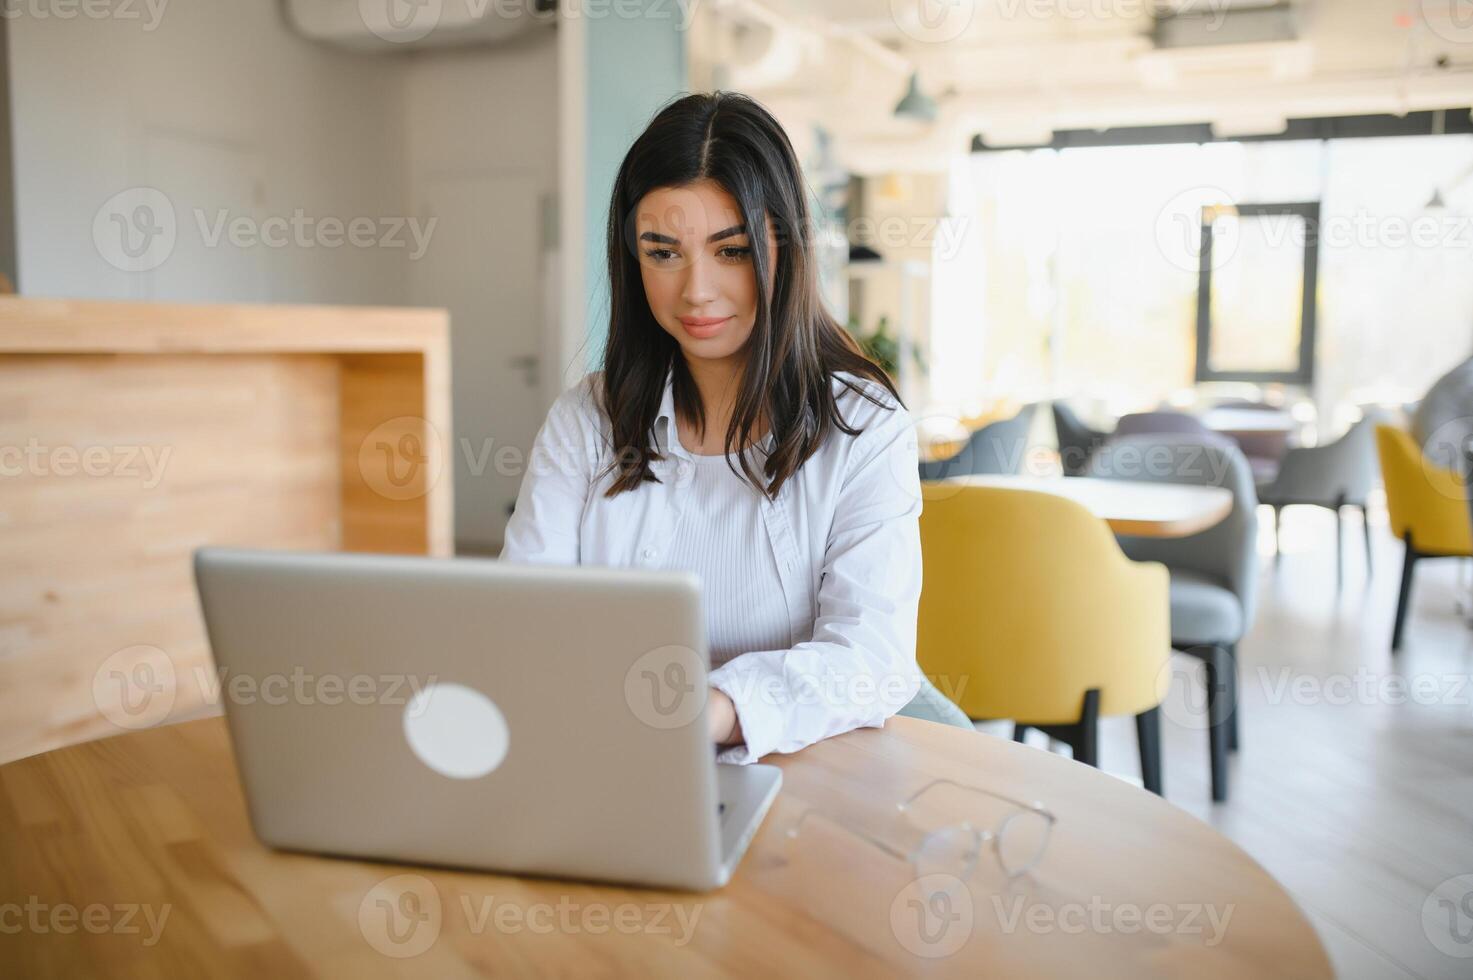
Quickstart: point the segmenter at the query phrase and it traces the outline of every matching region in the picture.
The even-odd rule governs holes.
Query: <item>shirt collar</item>
[[[654,439],[657,450],[663,455],[673,454],[689,460],[692,456],[681,446],[678,439],[673,436],[674,429],[675,411],[673,392],[673,368],[667,371],[661,403],[654,425]]]
[[[668,369],[660,406],[653,426],[654,444],[662,456],[671,454],[691,461],[692,455],[680,444],[675,428],[675,406],[673,392],[673,367]],[[774,435],[769,432],[758,445],[764,453],[770,453],[775,445]]]

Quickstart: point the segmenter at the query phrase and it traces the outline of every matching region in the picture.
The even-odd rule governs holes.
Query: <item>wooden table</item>
[[[1233,505],[1232,493],[1227,488],[1078,477],[988,476],[951,477],[946,482],[1042,492],[1064,497],[1081,504],[1108,524],[1116,534],[1164,538],[1189,536],[1214,526],[1230,513]]]
[[[1259,865],[1212,828],[1155,796],[1080,763],[996,738],[906,718],[825,741],[795,755],[770,759],[784,769],[785,787],[730,886],[706,895],[393,865],[270,851],[252,837],[224,723],[217,718],[158,728],[63,749],[0,766],[0,971],[15,976],[467,977],[497,974],[685,976],[896,976],[1282,977],[1304,980],[1332,975],[1322,947],[1297,905]],[[809,807],[879,828],[899,818],[894,803],[939,776],[1046,803],[1059,818],[1050,847],[1035,871],[1008,888],[987,857],[948,904],[921,907],[909,867],[860,838],[810,818],[796,842],[785,831]]]

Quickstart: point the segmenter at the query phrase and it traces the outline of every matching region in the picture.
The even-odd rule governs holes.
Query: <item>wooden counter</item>
[[[194,590],[189,555],[202,544],[450,555],[453,549],[448,317],[444,310],[61,301],[0,297],[0,568],[0,761],[135,727],[108,678],[167,656],[178,684],[169,719],[214,712],[208,694],[212,672]]]

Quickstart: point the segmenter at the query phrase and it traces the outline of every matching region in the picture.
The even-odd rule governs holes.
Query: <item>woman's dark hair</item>
[[[806,190],[794,149],[777,120],[755,100],[733,92],[683,96],[662,109],[632,145],[618,170],[609,210],[607,236],[611,315],[604,358],[604,409],[610,420],[618,475],[605,495],[611,497],[657,479],[649,461],[662,458],[650,443],[650,432],[659,410],[667,372],[673,371],[672,387],[677,414],[705,429],[704,407],[676,340],[657,323],[645,296],[636,249],[636,206],[652,190],[712,179],[736,200],[750,238],[757,293],[756,320],[745,350],[747,357],[724,446],[729,460],[736,454],[747,480],[774,499],[786,480],[821,447],[833,427],[857,435],[839,414],[831,380],[841,371],[878,382],[903,405],[887,372],[870,360],[821,303]],[[737,451],[751,439],[764,412],[775,443],[765,463],[765,482],[752,471],[748,455]],[[886,404],[847,378],[842,383],[876,405]],[[778,254],[769,255],[766,226],[771,218]],[[768,271],[776,263],[772,291],[768,294]]]

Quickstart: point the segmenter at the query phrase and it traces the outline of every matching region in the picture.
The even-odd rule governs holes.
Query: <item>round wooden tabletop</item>
[[[1165,538],[1189,536],[1216,525],[1232,511],[1233,502],[1232,491],[1221,487],[1079,477],[1042,477],[1003,475],[975,475],[949,478],[947,482],[1049,493],[1073,500],[1107,523],[1115,534]]]
[[[1062,757],[985,735],[900,717],[773,760],[784,769],[784,789],[730,885],[707,895],[387,864],[271,851],[252,837],[225,724],[215,717],[79,745],[0,766],[0,962],[15,976],[466,977],[499,974],[740,976],[937,974],[974,976],[1329,977],[1332,972],[1316,935],[1293,901],[1257,863],[1210,827],[1152,794]],[[920,871],[875,843],[908,850],[896,803],[938,777],[1044,804],[1058,817],[1046,852],[1031,872],[1009,882],[986,852],[965,879],[943,873],[950,852],[928,845]],[[996,826],[981,802],[972,815],[981,826]]]

